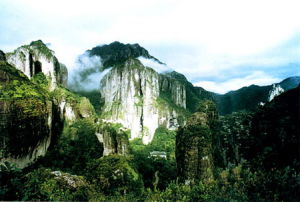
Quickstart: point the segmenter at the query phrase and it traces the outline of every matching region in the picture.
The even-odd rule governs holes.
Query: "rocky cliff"
[[[137,59],[129,59],[125,62],[114,66],[104,77],[101,81],[100,89],[101,95],[104,99],[103,118],[109,121],[121,123],[125,127],[131,129],[131,139],[137,138],[141,138],[146,145],[151,142],[154,134],[159,125],[163,125],[169,128],[177,128],[179,124],[184,122],[182,114],[185,107],[185,89],[179,82],[169,79],[150,68],[145,66]],[[161,95],[164,93],[172,96],[170,98],[166,99]],[[182,120],[178,120],[180,115]]]
[[[47,47],[41,40],[31,42],[29,45],[24,45],[18,48],[13,52],[6,54],[8,63],[14,66],[25,74],[28,78],[32,78],[32,77],[42,71],[50,82],[49,90],[54,90],[58,84],[66,85],[67,75],[67,70],[65,66],[59,63],[57,59],[54,55],[54,52]]]
[[[58,129],[55,124],[56,114],[53,110],[54,106],[50,98],[49,93],[39,86],[32,82],[20,71],[3,60],[0,63],[0,128],[1,162],[6,161],[18,164],[16,165],[22,168],[40,156],[45,155],[50,143],[54,131],[58,133]]]

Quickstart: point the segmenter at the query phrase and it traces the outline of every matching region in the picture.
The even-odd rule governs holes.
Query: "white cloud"
[[[149,67],[153,69],[157,72],[160,73],[168,71],[173,71],[172,69],[165,64],[160,64],[156,61],[153,59],[149,59],[141,56],[141,57],[138,58],[143,65],[147,67]]]
[[[195,83],[193,84],[196,86],[202,87],[207,90],[218,93],[223,94],[227,92],[232,90],[236,90],[245,86],[249,86],[253,84],[260,85],[260,86],[267,85],[278,82],[281,80],[268,75],[263,72],[256,71],[249,75],[245,77],[241,78],[236,78],[232,79],[222,82],[207,81],[203,81]]]
[[[69,71],[69,79],[68,84],[69,88],[73,89],[74,90],[82,90],[87,91],[98,90],[100,87],[100,82],[103,77],[109,72],[110,68],[106,69],[102,72],[102,65],[101,58],[98,56],[94,56],[90,57],[86,54],[84,54],[79,57],[75,66],[72,70],[73,71]]]

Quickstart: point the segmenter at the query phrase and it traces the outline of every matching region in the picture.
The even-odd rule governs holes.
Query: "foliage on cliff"
[[[30,81],[23,73],[7,63],[3,61],[0,61],[0,102],[1,124],[0,129],[2,150],[5,156],[13,155],[14,156],[24,156],[31,153],[35,147],[41,143],[49,134],[51,127],[47,124],[48,116],[51,116],[52,105],[50,101],[50,97],[47,91],[46,91],[38,85]]]

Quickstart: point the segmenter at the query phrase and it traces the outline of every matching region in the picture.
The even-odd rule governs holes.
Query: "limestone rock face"
[[[177,83],[161,79],[158,73],[152,69],[144,66],[138,59],[128,59],[125,63],[115,66],[105,75],[101,81],[100,89],[101,95],[104,100],[104,107],[103,118],[108,121],[121,123],[125,127],[131,130],[130,139],[138,138],[142,138],[144,144],[149,144],[152,140],[156,129],[159,125],[163,125],[169,128],[175,128],[179,127],[178,114],[176,107],[184,109],[185,105],[185,93],[184,88]],[[171,94],[176,94],[172,97],[171,102],[174,101],[173,108],[168,101],[170,101],[160,97],[160,89],[166,91]],[[160,82],[164,87],[160,88]]]
[[[65,66],[61,65],[58,61],[56,57],[54,56],[54,52],[47,47],[41,40],[36,41],[32,41],[30,45],[25,45],[18,48],[12,53],[7,53],[7,61],[25,74],[28,78],[32,78],[36,73],[43,72],[45,76],[49,79],[50,83],[50,90],[54,90],[58,83],[65,84],[65,77],[67,76],[67,72]]]
[[[5,62],[1,61],[0,66],[0,128],[1,162],[8,161],[11,163],[15,163],[18,167],[22,168],[32,162],[40,156],[45,155],[53,133],[53,122],[55,118],[55,113],[53,113],[53,104],[49,98],[47,93],[43,89],[29,81],[27,77],[21,72]]]
[[[186,108],[186,93],[185,86],[183,85],[177,80],[167,75],[161,74],[159,78],[160,93],[164,93],[169,96],[176,105],[182,107],[182,108]]]

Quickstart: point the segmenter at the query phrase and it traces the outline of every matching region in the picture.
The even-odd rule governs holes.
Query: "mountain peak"
[[[164,64],[154,57],[150,55],[148,51],[137,43],[133,44],[124,44],[120,42],[116,41],[106,45],[97,46],[87,51],[87,52],[90,57],[94,56],[98,56],[101,58],[104,69],[124,62],[129,59],[132,58],[144,57],[149,59],[153,59],[157,62],[161,64]]]

